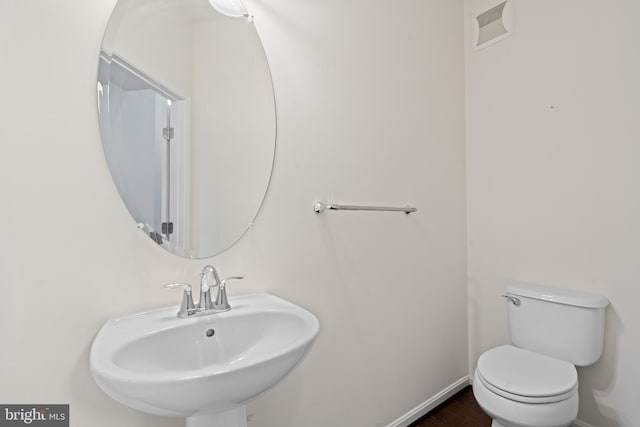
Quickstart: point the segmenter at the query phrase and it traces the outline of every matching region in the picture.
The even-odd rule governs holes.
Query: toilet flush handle
[[[521,301],[519,298],[509,295],[501,295],[506,298],[516,306],[520,306],[521,305]]]

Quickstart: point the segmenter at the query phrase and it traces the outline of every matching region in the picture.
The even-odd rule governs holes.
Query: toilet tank
[[[511,341],[515,346],[566,361],[578,366],[586,366],[592,364],[600,358],[603,349],[605,308],[610,302],[603,296],[582,292],[529,284],[516,283],[506,286],[509,332]]]

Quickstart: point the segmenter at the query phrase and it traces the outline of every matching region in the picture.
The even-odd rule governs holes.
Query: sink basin
[[[204,422],[189,422],[212,414],[229,413],[243,407],[245,403],[275,385],[297,365],[309,350],[319,331],[319,320],[311,313],[289,302],[268,294],[256,294],[229,298],[232,310],[207,316],[184,319],[176,318],[176,306],[117,318],[107,321],[95,338],[90,353],[90,366],[94,379],[103,391],[118,402],[138,410],[157,415],[187,418],[187,425],[214,425],[212,418]]]

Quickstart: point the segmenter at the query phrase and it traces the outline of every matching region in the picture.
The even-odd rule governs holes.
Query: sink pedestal
[[[247,426],[245,405],[240,406],[240,407],[223,412],[211,414],[197,414],[190,417],[186,418],[186,427],[245,427]]]

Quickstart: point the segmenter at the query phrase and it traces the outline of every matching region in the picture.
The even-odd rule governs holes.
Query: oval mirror
[[[109,21],[102,44],[97,81],[99,125],[105,156],[114,181],[124,203],[140,229],[166,250],[186,258],[205,258],[221,253],[238,241],[251,225],[262,203],[271,175],[275,150],[276,117],[273,89],[269,68],[261,42],[250,16],[234,17],[218,12],[208,0],[119,0]]]

